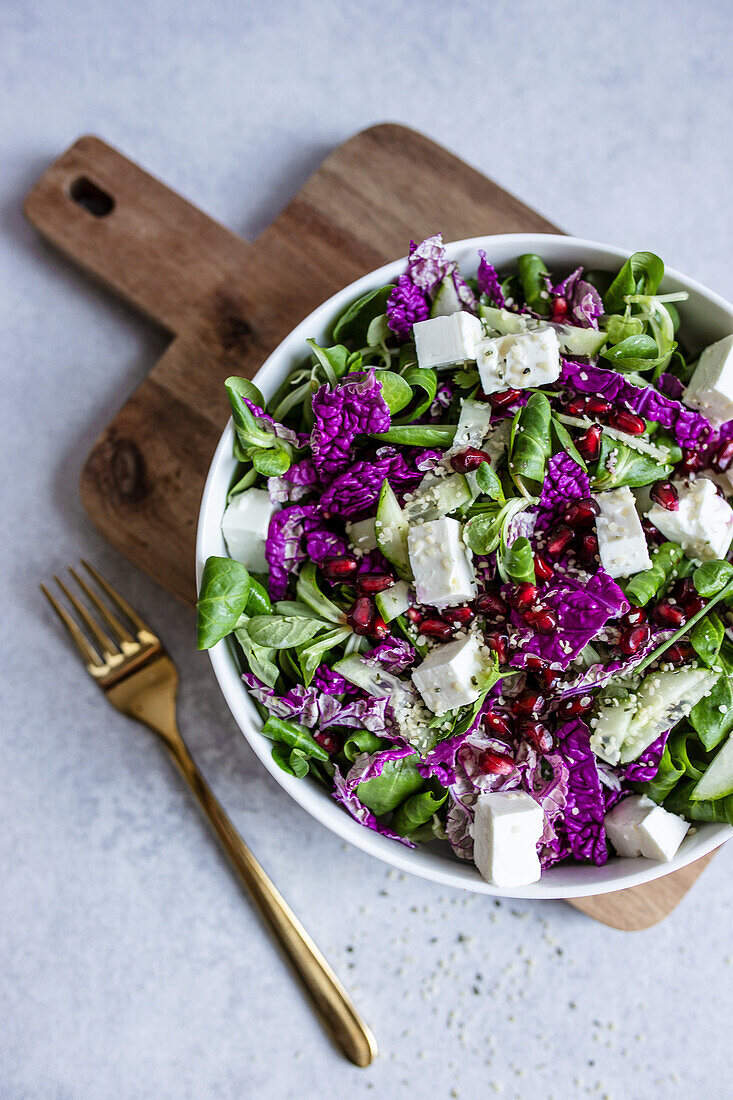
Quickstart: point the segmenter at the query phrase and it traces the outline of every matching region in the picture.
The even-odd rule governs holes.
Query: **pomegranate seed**
[[[665,509],[671,511],[677,511],[679,507],[678,491],[670,481],[659,481],[654,483],[650,490],[650,499]]]
[[[484,638],[485,642],[491,650],[497,654],[497,658],[500,665],[506,664],[508,652],[507,650],[508,642],[507,636],[497,632],[491,632],[485,634]]]
[[[489,401],[493,408],[497,410],[502,410],[507,408],[516,403],[521,396],[521,390],[515,389],[507,389],[507,390],[490,394]]]
[[[541,658],[533,654],[528,654],[525,659],[525,668],[533,670],[546,669],[546,662]]]
[[[661,660],[676,665],[684,663],[692,659],[694,655],[693,647],[687,642],[682,640],[673,644],[662,656]]]
[[[418,609],[413,607],[409,607],[405,613],[410,622],[417,625],[422,621],[423,617],[422,613]]]
[[[478,766],[480,771],[484,774],[504,775],[510,773],[514,767],[514,761],[508,754],[488,749],[482,751],[478,758]]]
[[[578,549],[578,553],[582,562],[587,565],[591,565],[595,563],[598,557],[599,549],[597,536],[591,533],[586,533],[581,537]]]
[[[454,625],[461,626],[467,626],[474,620],[475,616],[473,609],[467,606],[462,606],[458,607],[445,609],[442,614],[444,620]]]
[[[697,471],[702,468],[704,461],[703,457],[697,451],[690,449],[683,449],[682,458],[676,467],[677,471],[684,473]]]
[[[512,735],[512,726],[511,719],[507,715],[494,711],[487,711],[483,716],[482,722],[487,730],[500,736],[509,737]]]
[[[337,583],[346,580],[356,573],[358,566],[357,559],[351,555],[345,555],[341,556],[331,556],[324,558],[320,568],[328,581],[332,583]]]
[[[552,321],[561,321],[567,316],[568,308],[567,300],[560,295],[552,300]]]
[[[733,462],[733,439],[728,439],[721,444],[715,452],[710,461],[710,465],[716,472],[721,473],[727,471]]]
[[[653,609],[653,618],[659,625],[676,629],[683,625],[686,621],[687,617],[683,608],[666,601],[660,601]]]
[[[589,414],[593,415],[604,416],[609,414],[613,407],[611,402],[599,397],[591,395],[587,399],[587,409]]]
[[[539,633],[544,635],[553,633],[557,628],[558,621],[556,613],[552,609],[540,606],[540,607],[524,612],[523,617],[524,622]]]
[[[622,409],[614,409],[609,416],[609,422],[610,426],[618,430],[635,436],[643,434],[646,429],[646,423],[644,419],[633,413]]]
[[[476,601],[476,606],[479,612],[487,616],[495,619],[505,617],[508,611],[507,603],[496,593],[490,592],[485,592],[478,597]]]
[[[576,448],[586,461],[592,461],[596,459],[600,452],[600,448],[602,431],[601,426],[597,424],[592,424],[575,442]]]
[[[469,447],[451,457],[450,462],[453,469],[457,472],[463,474],[476,470],[484,462],[490,463],[491,460],[488,454],[476,448]]]
[[[544,710],[546,703],[545,698],[538,692],[528,688],[523,691],[513,702],[512,709],[513,713],[518,716],[524,718],[536,718]]]
[[[701,597],[696,595],[686,600],[682,605],[685,615],[688,620],[701,611],[706,606],[706,600]]]
[[[339,752],[342,746],[341,739],[335,734],[328,731],[320,732],[313,733],[314,740],[331,755]]]
[[[369,634],[376,618],[376,609],[371,599],[365,596],[361,596],[354,602],[347,615],[347,622],[355,633],[359,635],[365,635]]]
[[[647,612],[641,607],[632,606],[620,619],[621,626],[625,628],[630,627],[637,626],[647,621]]]
[[[419,633],[428,636],[437,638],[441,640],[446,640],[452,636],[453,632],[453,627],[447,622],[437,619],[424,619],[419,626]]]
[[[648,518],[644,517],[641,521],[643,531],[648,542],[657,543],[663,540],[662,534]]]
[[[584,396],[574,396],[565,406],[565,410],[568,415],[578,417],[585,415],[588,405],[588,398]]]
[[[390,629],[381,616],[377,614],[369,632],[371,636],[381,641],[390,636]]]
[[[524,720],[519,725],[519,733],[522,738],[531,742],[540,752],[545,753],[549,752],[553,747],[554,742],[552,736],[546,726],[538,721],[534,720]]]
[[[533,557],[534,561],[534,571],[537,579],[543,581],[548,581],[554,574],[554,569],[540,553],[535,553]]]
[[[590,498],[569,503],[565,509],[562,516],[564,523],[576,527],[587,527],[593,525],[595,521],[595,517],[599,514],[600,508],[596,501]]]
[[[551,693],[561,674],[558,670],[552,669],[548,667],[544,667],[536,671],[537,678],[543,690]]]
[[[678,580],[671,586],[670,593],[678,602],[683,603],[687,600],[698,595],[691,577],[686,577]]]
[[[376,594],[392,587],[395,583],[394,578],[387,574],[371,573],[362,573],[356,579],[356,587],[359,592],[367,595]]]
[[[594,698],[590,695],[584,695],[580,694],[563,700],[559,704],[557,713],[559,718],[563,719],[567,719],[578,716],[588,711],[594,704]]]
[[[549,535],[546,545],[546,552],[552,558],[559,558],[571,543],[574,537],[574,532],[569,526],[562,524],[552,530]]]
[[[622,632],[619,641],[619,645],[623,653],[629,656],[633,656],[644,645],[648,642],[651,636],[651,631],[648,623],[642,623],[637,626],[628,628]]]
[[[527,610],[535,601],[537,597],[537,587],[529,582],[523,582],[513,586],[508,595],[509,602],[514,609],[518,611]]]

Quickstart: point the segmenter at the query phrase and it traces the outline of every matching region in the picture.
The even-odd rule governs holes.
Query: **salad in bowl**
[[[638,252],[616,265],[568,269],[531,252],[445,246],[439,235],[411,245],[406,262],[331,313],[320,339],[290,334],[290,360],[266,398],[254,383],[234,376],[226,381],[233,421],[224,441],[231,472],[216,516],[226,553],[208,554],[200,565],[198,647],[225,647],[260,718],[260,738],[287,784],[305,781],[383,844],[441,852],[474,868],[491,890],[524,891],[560,867],[602,868],[620,856],[660,870],[677,865],[701,823],[718,823],[707,849],[724,840],[733,821],[733,581],[733,335],[707,339],[699,312],[687,322],[688,290],[660,291],[665,267],[654,253]]]

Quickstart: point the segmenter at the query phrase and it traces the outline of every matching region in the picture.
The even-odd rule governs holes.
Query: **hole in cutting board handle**
[[[114,198],[86,177],[82,176],[74,180],[71,184],[69,191],[71,199],[95,217],[100,218],[106,217],[113,211],[115,204]]]

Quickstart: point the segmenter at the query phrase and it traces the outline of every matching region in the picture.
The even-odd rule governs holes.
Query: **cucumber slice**
[[[353,547],[366,553],[377,548],[377,543],[375,529],[375,518],[370,518],[352,523],[346,522],[346,531],[349,541]]]
[[[682,668],[651,672],[645,677],[637,694],[637,706],[632,728],[621,749],[620,763],[628,763],[638,758],[645,749],[663,733],[689,714],[692,708],[716,682],[718,674],[706,668]]]
[[[391,588],[376,594],[375,601],[378,611],[385,623],[389,623],[407,610],[411,604],[409,593],[409,586],[406,581],[397,581]]]
[[[404,692],[404,684],[397,676],[374,664],[367,663],[363,658],[357,655],[352,655],[335,662],[333,669],[342,675],[345,679],[373,696],[378,698],[391,697],[396,693]]]
[[[464,306],[459,297],[453,280],[451,276],[446,276],[439,285],[434,297],[430,313],[430,317],[447,316],[463,310]]]
[[[717,753],[701,778],[690,794],[690,798],[695,801],[716,800],[733,794],[733,735],[729,735],[722,747]]]
[[[489,431],[492,412],[492,407],[488,402],[463,399],[461,411],[452,447],[479,446]]]
[[[408,553],[407,540],[409,525],[402,509],[388,481],[385,480],[380,491],[375,522],[375,530],[378,547],[384,555],[395,567],[400,577],[405,580],[413,579]]]
[[[618,763],[622,746],[628,736],[630,727],[636,708],[636,697],[628,692],[620,692],[613,697],[606,696],[596,712],[592,725],[593,730],[590,741],[591,748],[595,755],[610,764]]]
[[[412,500],[405,504],[404,515],[409,524],[422,523],[441,518],[472,500],[474,495],[465,476],[461,474],[453,474],[443,478],[436,478],[429,473],[417,487]]]
[[[609,335],[605,332],[563,324],[553,324],[557,334],[560,349],[582,357],[595,357],[607,341]]]
[[[495,331],[502,335],[517,334],[527,330],[527,320],[521,316],[504,309],[482,304],[479,308],[480,317]]]

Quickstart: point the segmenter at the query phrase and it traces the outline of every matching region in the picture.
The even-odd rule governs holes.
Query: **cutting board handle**
[[[23,210],[34,227],[76,263],[174,334],[191,324],[202,311],[209,295],[244,259],[250,246],[99,138],[84,135],[47,169],[26,197]]]

